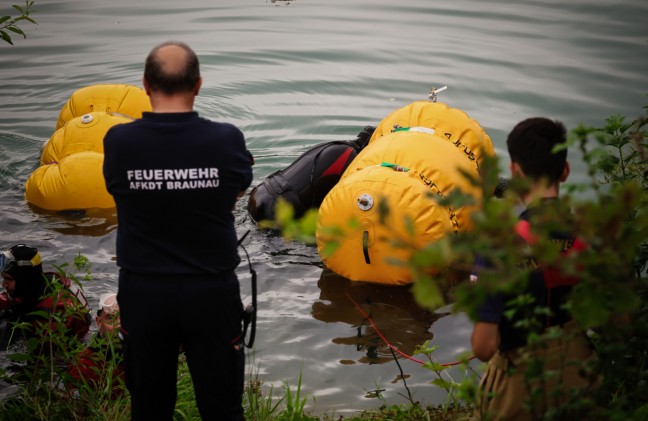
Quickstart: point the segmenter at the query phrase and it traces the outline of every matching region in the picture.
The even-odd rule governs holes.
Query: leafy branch
[[[25,21],[37,24],[29,15],[34,2],[34,1],[25,0],[25,7],[17,5],[11,5],[20,15],[14,18],[9,15],[1,16],[0,19],[0,38],[13,46],[13,42],[9,32],[21,35],[26,39],[26,35],[24,32],[18,25],[19,22]]]

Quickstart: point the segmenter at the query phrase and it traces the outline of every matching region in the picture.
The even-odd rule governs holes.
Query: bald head
[[[183,43],[179,42],[166,42],[155,47],[149,54],[146,60],[144,74],[144,79],[148,85],[149,89],[154,92],[161,92],[168,95],[179,93],[192,92],[195,88],[200,78],[199,63],[198,59],[194,51],[190,47]]]

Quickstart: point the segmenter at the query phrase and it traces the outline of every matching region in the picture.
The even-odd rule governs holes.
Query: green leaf
[[[318,211],[315,209],[310,209],[299,221],[299,227],[303,233],[309,236],[314,236],[316,231],[316,226],[318,218]]]
[[[434,379],[431,383],[446,390],[447,390],[451,389],[454,385],[454,383],[438,378],[439,379]]]
[[[1,30],[0,31],[0,38],[1,38],[6,42],[12,45],[13,45],[13,43],[10,36],[5,31]]]
[[[84,268],[89,264],[89,260],[88,257],[80,253],[74,258],[73,263],[77,270],[80,270]]]
[[[418,303],[423,307],[431,310],[435,310],[443,306],[445,303],[443,296],[437,284],[432,278],[426,277],[415,282],[412,287],[412,291]]]
[[[12,5],[13,8],[18,11],[22,15],[24,12],[23,8],[17,5]]]
[[[414,349],[414,354],[424,354],[428,356],[432,356],[430,355],[439,348],[439,345],[430,345],[430,340],[427,340],[421,345],[416,346],[415,351]]]
[[[0,24],[10,19],[10,16],[3,16],[1,17],[0,18]]]
[[[423,367],[431,371],[439,372],[444,370],[447,368],[438,363],[433,361],[429,361],[424,364]]]
[[[9,26],[7,29],[15,33],[22,35],[26,38],[26,36],[24,32],[19,28],[15,26]]]
[[[335,241],[328,241],[324,244],[324,248],[320,251],[322,258],[327,258],[332,256],[339,247],[340,246],[339,242]]]

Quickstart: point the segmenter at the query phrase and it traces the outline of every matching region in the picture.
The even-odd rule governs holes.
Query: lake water
[[[52,134],[59,111],[74,90],[98,83],[140,84],[144,58],[155,44],[171,39],[188,42],[200,55],[204,84],[195,108],[204,116],[240,126],[256,159],[254,185],[274,171],[284,168],[309,147],[325,141],[352,139],[366,125],[376,125],[386,114],[415,100],[426,99],[431,87],[449,86],[438,99],[464,111],[483,125],[506,164],[505,137],[516,122],[532,115],[561,119],[570,129],[580,123],[599,125],[613,113],[636,117],[647,103],[648,47],[648,3],[643,0],[506,1],[360,0],[199,0],[142,2],[85,0],[36,1],[32,16],[39,25],[22,24],[28,38],[14,37],[15,46],[0,44],[0,245],[2,249],[21,241],[38,247],[47,263],[70,262],[79,252],[90,258],[92,280],[84,284],[94,309],[100,293],[116,289],[115,242],[116,219],[113,212],[62,215],[31,208],[23,199],[25,181],[37,166],[41,146]],[[404,403],[405,388],[389,350],[353,303],[358,301],[387,339],[407,352],[428,338],[441,347],[436,356],[440,362],[452,361],[469,348],[470,323],[461,315],[430,314],[417,308],[406,289],[353,284],[324,270],[314,246],[285,241],[273,233],[257,230],[245,211],[246,197],[236,209],[238,232],[252,231],[246,244],[259,279],[259,319],[256,345],[249,366],[267,385],[295,384],[302,375],[302,393],[317,398],[308,402],[314,413],[342,413],[381,405],[367,393],[379,387],[389,404]],[[428,384],[434,376],[415,362],[398,359],[416,400],[428,403],[441,403],[445,393]],[[249,277],[243,264],[239,269],[245,303],[249,301]],[[574,162],[573,179],[584,178],[582,164]],[[13,13],[9,6],[20,1],[3,1],[0,15]],[[457,380],[464,373],[454,368],[450,374]]]

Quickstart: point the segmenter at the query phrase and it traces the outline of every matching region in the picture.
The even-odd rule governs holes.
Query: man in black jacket
[[[185,350],[200,413],[204,420],[243,420],[242,401],[244,359],[242,331],[243,311],[235,269],[240,262],[232,212],[237,198],[245,192],[252,180],[252,157],[246,148],[244,137],[240,130],[231,124],[214,122],[200,117],[192,108],[202,83],[197,55],[185,43],[169,42],[155,47],[146,60],[143,82],[154,111],[143,114],[142,119],[111,128],[104,139],[104,174],[108,191],[114,196],[118,213],[117,263],[120,268],[118,297],[124,341],[127,386],[131,395],[133,420],[172,420],[176,398],[176,376],[180,344]]]

